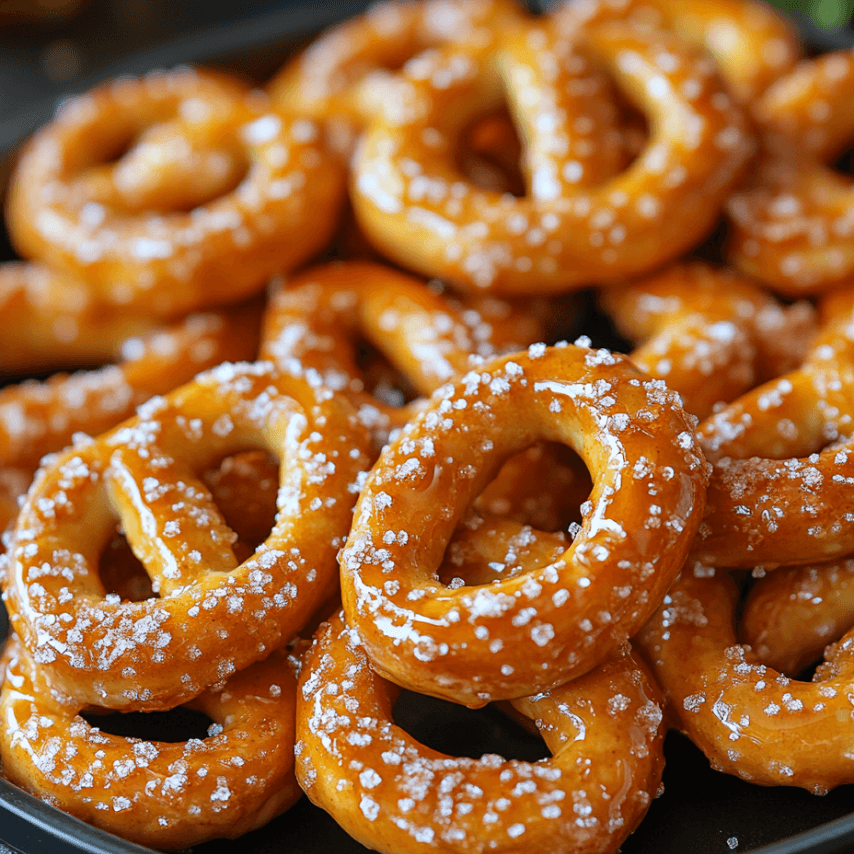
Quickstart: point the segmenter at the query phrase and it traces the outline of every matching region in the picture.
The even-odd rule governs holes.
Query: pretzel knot
[[[566,291],[617,276],[635,274],[654,268],[693,246],[711,228],[753,148],[743,112],[733,104],[711,62],[668,33],[635,33],[624,23],[606,23],[587,32],[582,50],[544,29],[531,28],[508,34],[497,51],[465,52],[449,49],[422,54],[404,67],[402,82],[366,131],[355,160],[352,193],[358,220],[373,243],[405,266],[473,288],[487,288],[501,294]],[[455,162],[461,136],[473,119],[499,106],[505,97],[527,143],[526,161],[536,165],[523,198],[478,189],[465,180]],[[628,169],[616,175],[611,170],[594,186],[578,187],[585,170],[577,155],[584,150],[589,158],[614,128],[611,115],[590,109],[610,93],[598,83],[587,49],[607,65],[619,84],[652,120],[653,133],[646,148]],[[663,70],[656,62],[663,50],[672,54],[675,61]],[[550,105],[544,120],[536,104]]]
[[[71,272],[88,281],[103,301],[163,316],[238,301],[261,289],[272,273],[291,268],[322,248],[334,231],[343,189],[341,166],[323,148],[317,126],[306,118],[289,118],[269,111],[265,97],[222,75],[188,69],[115,81],[64,103],[53,120],[28,145],[13,176],[8,212],[10,233],[19,252]]]
[[[212,312],[189,315],[179,323],[154,329],[138,337],[130,336],[117,348],[118,363],[98,370],[54,375],[44,382],[28,381],[0,389],[0,465],[36,469],[41,458],[68,445],[77,431],[95,435],[113,427],[133,414],[135,408],[156,394],[163,394],[190,380],[200,371],[222,363],[252,357],[256,350],[259,307],[247,306],[228,313]]]
[[[754,0],[622,0],[618,3],[607,0],[571,0],[559,6],[553,14],[558,28],[569,37],[579,28],[610,20],[625,20],[637,28],[649,30],[664,28],[672,31],[687,42],[706,49],[713,55],[732,94],[747,107],[772,83],[795,64],[801,53],[799,33],[785,16],[765,3]],[[673,61],[666,56],[661,56],[661,65]]]
[[[733,264],[787,295],[817,294],[848,281],[854,271],[854,252],[851,247],[851,237],[854,232],[854,185],[851,178],[832,169],[834,160],[854,141],[854,117],[850,108],[850,94],[854,81],[854,56],[848,51],[829,54],[803,62],[769,89],[754,109],[763,139],[763,147],[755,179],[727,203],[731,226],[727,253]]]
[[[419,2],[384,1],[372,5],[364,14],[333,27],[316,40],[301,54],[286,64],[268,85],[268,92],[275,103],[290,111],[333,123],[342,148],[349,149],[353,138],[372,117],[372,103],[377,90],[382,91],[394,72],[421,51],[451,43],[479,46],[491,41],[505,28],[519,25],[524,18],[522,7],[512,0],[468,0],[464,4],[453,0],[423,0]]]
[[[751,646],[763,662],[788,675],[794,676],[820,658],[826,646],[854,627],[854,559],[779,568],[759,579],[751,589],[745,602],[740,631],[742,640]]]
[[[12,625],[48,675],[72,695],[97,706],[148,710],[168,708],[193,697],[290,640],[334,589],[337,576],[336,555],[349,527],[357,475],[366,465],[366,438],[350,405],[300,375],[278,372],[268,363],[233,365],[225,363],[164,398],[153,398],[134,418],[90,444],[71,448],[39,475],[15,527],[4,584]],[[198,475],[227,456],[260,447],[280,460],[277,524],[251,557],[239,565],[232,547],[235,538]],[[119,521],[158,598],[128,602],[107,594],[98,574],[98,558]]]
[[[4,723],[0,736],[5,776],[17,785],[81,819],[139,844],[177,850],[221,836],[233,838],[264,824],[289,807],[302,795],[294,777],[294,740],[296,681],[285,655],[279,651],[228,679],[224,691],[203,693],[187,706],[207,714],[214,721],[207,738],[181,742],[147,741],[104,733],[79,716],[86,704],[57,694],[46,684],[31,654],[14,638],[7,643],[3,658],[3,684],[0,707]]]
[[[342,598],[348,622],[358,630],[377,672],[401,686],[473,706],[521,696],[560,684],[593,668],[647,619],[681,566],[702,512],[706,471],[687,416],[661,382],[649,380],[619,356],[575,347],[547,349],[542,344],[525,353],[497,359],[442,388],[383,454],[365,482],[347,544],[341,556]],[[538,441],[554,441],[571,447],[587,463],[594,485],[579,534],[559,559],[487,587],[444,586],[436,581],[446,546],[468,507],[507,458]]]
[[[364,371],[358,366],[358,345],[365,339],[382,352],[418,395],[428,395],[444,383],[468,369],[470,356],[491,357],[498,353],[517,350],[544,337],[544,324],[521,306],[517,315],[489,320],[478,311],[430,290],[423,282],[377,263],[349,262],[319,266],[292,277],[273,294],[265,318],[260,356],[283,366],[295,363],[318,371],[325,385],[345,395],[359,409],[363,422],[372,425],[383,443],[390,429],[403,426],[424,401],[407,404],[392,398],[393,389],[371,389]]]
[[[708,417],[717,403],[731,401],[760,382],[798,367],[816,331],[814,312],[806,302],[785,308],[754,284],[727,268],[717,268],[701,262],[680,262],[648,277],[600,292],[600,303],[622,333],[638,343],[630,358],[642,371],[662,380],[682,397],[685,409],[700,418]]]
[[[838,785],[854,782],[850,751],[852,725],[850,696],[854,687],[854,636],[850,631],[834,649],[813,683],[798,682],[759,662],[748,647],[738,645],[735,634],[735,609],[739,594],[734,583],[725,573],[704,574],[703,578],[684,573],[670,591],[660,609],[636,639],[663,690],[680,729],[708,756],[714,768],[761,785],[799,786],[821,794]]]
[[[553,756],[537,763],[507,760],[492,754],[477,759],[450,757],[423,746],[392,722],[392,709],[400,691],[374,672],[357,633],[338,616],[322,628],[306,659],[298,691],[297,724],[297,775],[309,798],[331,814],[349,834],[371,849],[398,854],[433,851],[460,852],[489,851],[611,852],[617,848],[642,819],[657,789],[663,764],[661,715],[657,689],[639,660],[625,651],[613,652],[603,664],[578,680],[537,696],[514,701],[515,708],[535,722]]]
[[[842,557],[854,552],[854,532],[850,524],[854,480],[854,289],[845,289],[824,297],[819,306],[820,330],[801,367],[746,394],[701,424],[698,433],[706,457],[715,465],[708,492],[705,516],[691,556],[711,566],[752,567],[761,564],[769,567]]]

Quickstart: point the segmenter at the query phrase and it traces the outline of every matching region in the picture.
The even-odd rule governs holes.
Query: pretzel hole
[[[592,489],[592,479],[584,462],[574,450],[559,443],[546,442],[533,445],[504,463],[496,476],[485,488],[474,504],[482,512],[507,518],[545,532],[568,532],[574,524],[580,524],[582,517],[581,506],[587,499]]]
[[[416,399],[419,395],[417,391],[399,369],[395,367],[382,351],[365,338],[359,338],[356,343],[356,364],[364,380],[365,390],[378,400],[392,407],[402,407]]]
[[[526,192],[521,163],[522,146],[519,135],[508,109],[504,107],[471,123],[462,135],[458,168],[475,186],[488,191],[507,193],[521,198]]]
[[[92,708],[84,711],[80,716],[90,725],[109,735],[155,742],[176,743],[186,742],[192,739],[204,740],[217,731],[218,725],[203,712],[183,706],[171,710],[156,712],[128,712],[124,713]]]
[[[395,724],[404,730],[420,743],[448,755],[478,759],[485,754],[498,754],[508,759],[533,762],[548,758],[551,754],[540,736],[535,734],[493,705],[475,710],[443,700],[403,690],[393,710]]]
[[[836,171],[842,174],[850,177],[854,177],[854,145],[848,145],[845,149],[832,163],[832,168]]]
[[[109,540],[99,556],[98,572],[106,594],[119,596],[122,601],[142,601],[152,598],[159,598],[158,594],[154,592],[151,580],[147,574],[143,565],[134,554],[124,535],[118,529]]]
[[[225,458],[202,474],[202,479],[210,490],[213,498],[226,524],[237,536],[234,548],[236,559],[241,562],[249,558],[270,534],[275,523],[279,472],[279,462],[270,454],[261,450],[245,452]]]

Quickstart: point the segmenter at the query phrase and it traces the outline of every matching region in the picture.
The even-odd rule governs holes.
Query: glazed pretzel
[[[665,694],[678,726],[708,757],[714,768],[761,785],[799,786],[818,794],[854,780],[854,769],[850,758],[852,682],[854,678],[854,639],[850,632],[837,647],[814,683],[797,682],[758,661],[747,648],[737,644],[735,632],[736,585],[725,573],[704,571],[703,578],[684,573],[672,588],[661,607],[636,639]]]
[[[685,409],[700,418],[710,416],[716,403],[733,400],[758,383],[798,367],[816,331],[815,316],[807,302],[786,309],[742,276],[731,270],[697,262],[680,262],[652,276],[600,292],[599,303],[623,334],[639,344],[630,357],[637,366],[651,376],[662,379],[682,397]]]
[[[673,30],[679,37],[696,46],[705,48],[713,55],[732,94],[747,107],[772,83],[794,66],[801,54],[801,45],[798,31],[787,18],[767,4],[756,0],[568,0],[552,13],[557,26],[568,38],[581,29],[608,20],[625,20],[636,28],[651,30],[662,28]],[[665,55],[660,58],[660,65],[666,68],[674,59]]]
[[[3,335],[0,341],[0,371],[4,374],[23,374],[71,367],[98,366],[115,360],[120,353],[122,343],[130,338],[148,333],[161,324],[151,318],[106,308],[95,301],[88,286],[82,282],[39,265],[20,262],[0,263],[0,318],[3,324]]]
[[[380,458],[363,487],[348,541],[340,557],[343,606],[379,673],[402,686],[476,707],[494,699],[511,699],[558,685],[593,668],[644,622],[679,569],[700,518],[706,474],[687,416],[661,382],[648,380],[622,357],[575,347],[534,349],[492,361],[440,390]],[[543,439],[571,446],[585,461],[595,483],[580,531],[560,559],[485,589],[442,586],[437,580],[438,567],[454,530],[475,497],[508,457]]]
[[[366,466],[365,437],[349,404],[301,375],[278,372],[268,363],[233,365],[225,363],[164,398],[153,398],[129,421],[94,442],[69,449],[38,475],[19,516],[3,584],[12,625],[50,678],[81,701],[110,708],[161,709],[176,706],[290,640],[334,589],[337,574],[335,557],[349,526],[357,473]],[[197,475],[226,457],[260,447],[281,460],[276,526],[251,558],[239,564],[232,549],[234,537]],[[107,596],[97,572],[99,555],[119,521],[160,597],[134,603]]]
[[[162,316],[238,301],[261,289],[273,273],[294,267],[324,246],[335,229],[344,179],[338,162],[322,148],[318,127],[306,118],[290,118],[271,112],[265,98],[224,75],[185,69],[137,78],[122,78],[67,102],[27,146],[12,177],[7,219],[13,242],[23,256],[36,258],[86,279],[102,301]],[[105,162],[129,143],[131,148],[114,163]]]
[[[751,646],[761,661],[788,675],[795,676],[804,668],[819,659],[826,646],[854,627],[854,559],[811,565],[779,568],[759,579],[747,595],[739,633],[743,641]]]
[[[596,281],[643,272],[669,260],[696,243],[710,229],[753,147],[743,113],[731,102],[711,64],[672,35],[634,32],[621,22],[593,27],[586,42],[655,122],[649,145],[627,170],[615,176],[611,165],[602,161],[602,178],[582,189],[576,184],[586,173],[578,154],[595,154],[600,140],[605,144],[613,127],[607,116],[591,112],[587,82],[594,72],[579,50],[553,74],[554,50],[567,50],[567,43],[548,31],[531,29],[507,38],[498,54],[445,50],[422,55],[405,66],[402,81],[365,134],[356,159],[351,191],[358,220],[371,240],[388,255],[408,267],[473,288],[487,288],[501,294],[566,291]],[[463,179],[454,159],[458,140],[473,116],[498,106],[504,96],[527,142],[529,196],[518,199],[477,189]],[[561,106],[544,122],[528,106],[528,89],[536,89],[538,101]],[[668,51],[679,61],[668,71],[659,69],[654,58]],[[676,113],[693,117],[689,124],[667,119]],[[607,96],[607,80],[597,89]]]
[[[384,0],[373,5],[364,14],[331,28],[282,68],[268,85],[267,90],[273,102],[286,110],[329,122],[338,145],[344,151],[351,150],[355,135],[371,120],[376,91],[382,92],[397,69],[421,51],[450,43],[477,46],[490,42],[503,30],[520,26],[525,17],[523,9],[514,0],[421,0]]]
[[[698,432],[705,456],[716,466],[708,490],[705,517],[692,552],[694,558],[710,565],[738,567],[773,566],[819,561],[854,553],[854,530],[851,525],[854,482],[854,288],[824,296],[819,306],[820,330],[800,369],[756,388],[701,424]]]
[[[13,466],[35,471],[41,458],[68,445],[77,431],[96,436],[134,414],[135,408],[154,395],[168,393],[201,371],[227,361],[253,358],[258,350],[258,306],[245,306],[227,314],[217,312],[191,315],[179,323],[157,329],[142,336],[128,338],[122,344],[119,363],[96,371],[54,375],[44,382],[28,381],[0,389],[0,466]]]
[[[207,714],[214,721],[207,738],[182,742],[146,741],[104,733],[79,716],[86,704],[52,691],[32,657],[15,637],[8,642],[2,661],[5,678],[0,703],[4,724],[0,737],[4,774],[14,784],[79,818],[136,843],[161,849],[181,849],[219,837],[233,838],[261,826],[291,806],[302,794],[294,778],[294,748],[296,680],[285,654],[279,651],[229,678],[223,691],[206,691],[187,706]]]
[[[504,317],[494,310],[490,318],[430,290],[422,281],[375,262],[348,262],[317,266],[288,279],[272,296],[265,317],[260,356],[281,365],[296,363],[316,371],[328,387],[345,395],[359,410],[363,421],[374,429],[381,447],[390,429],[403,426],[424,402],[419,400],[407,405],[386,399],[370,385],[356,361],[360,335],[382,351],[419,395],[428,395],[441,385],[468,369],[471,355],[486,357],[518,349],[544,337],[545,327],[534,312],[521,309]]]
[[[657,690],[642,664],[629,653],[616,651],[594,671],[563,687],[513,702],[516,708],[536,723],[553,757],[533,764],[487,754],[479,759],[450,757],[423,746],[393,723],[392,710],[400,689],[373,672],[357,633],[346,626],[340,615],[322,627],[303,667],[298,693],[297,722],[297,777],[311,800],[329,812],[349,834],[368,847],[390,854],[433,851],[458,852],[547,850],[556,854],[614,851],[642,819],[658,787],[663,764],[661,714]]]
[[[850,94],[854,81],[854,56],[846,50],[805,61],[770,88],[754,109],[762,133],[763,149],[755,179],[742,191],[734,195],[727,206],[730,220],[728,256],[735,265],[787,295],[823,293],[834,286],[847,283],[854,272],[854,252],[851,247],[851,237],[854,232],[854,181],[832,169],[833,160],[854,140],[854,117],[850,108]]]

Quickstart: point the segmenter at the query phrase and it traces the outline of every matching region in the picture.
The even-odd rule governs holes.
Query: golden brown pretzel
[[[639,344],[630,358],[643,371],[666,382],[668,387],[680,393],[686,410],[702,419],[710,415],[716,403],[731,401],[758,383],[798,367],[816,331],[814,314],[806,302],[787,309],[736,272],[699,262],[681,262],[622,287],[604,289],[599,296],[600,304],[612,318],[620,332]]]
[[[373,5],[361,16],[347,20],[324,33],[303,52],[284,66],[267,86],[272,101],[285,109],[331,123],[337,146],[346,152],[352,148],[354,137],[371,119],[377,91],[381,93],[393,77],[393,72],[422,51],[449,43],[483,46],[506,28],[518,26],[524,18],[523,8],[513,0],[384,0]]]
[[[138,844],[178,850],[219,837],[233,838],[261,826],[291,806],[302,794],[294,777],[294,754],[296,680],[285,654],[280,651],[229,678],[222,691],[203,693],[188,705],[213,719],[208,738],[180,742],[146,741],[104,733],[79,716],[86,704],[53,690],[24,646],[14,637],[8,641],[2,661],[3,681],[0,708],[4,723],[0,735],[0,751],[5,776],[18,786],[79,818]]]
[[[336,159],[325,151],[317,125],[310,120],[273,113],[264,96],[223,75],[184,69],[116,80],[64,103],[53,120],[27,144],[12,178],[7,215],[12,240],[22,255],[42,260],[84,278],[103,301],[160,316],[173,316],[200,308],[239,301],[260,290],[274,272],[292,268],[322,248],[336,227],[344,179]],[[108,161],[129,144],[131,148],[114,163]]]
[[[560,30],[570,37],[580,27],[588,27],[598,22],[617,19],[626,20],[634,26],[643,29],[665,28],[672,30],[681,38],[708,51],[713,55],[730,90],[739,101],[749,106],[764,90],[796,63],[801,54],[799,33],[789,19],[766,3],[755,0],[602,0],[569,0],[556,9],[553,15]],[[665,67],[674,60],[666,55],[659,62]]]
[[[0,265],[0,320],[3,324],[3,335],[0,341],[0,373],[22,375],[46,370],[101,365],[115,360],[120,354],[122,343],[130,338],[147,333],[161,324],[151,318],[105,307],[92,298],[91,289],[85,283],[37,264],[9,262]]]
[[[649,380],[626,360],[601,349],[533,347],[531,351],[494,360],[441,389],[381,456],[362,489],[351,532],[340,558],[343,606],[379,673],[402,686],[477,707],[495,699],[510,699],[553,687],[593,668],[645,621],[679,569],[699,523],[707,472],[687,416],[662,382]],[[447,544],[470,504],[507,458],[542,439],[568,445],[585,460],[595,484],[575,541],[558,560],[486,588],[444,587],[436,576]]]
[[[12,625],[35,658],[56,683],[82,701],[111,708],[164,709],[185,701],[290,640],[334,589],[337,576],[335,558],[350,523],[357,474],[366,466],[364,434],[350,405],[300,374],[280,372],[263,363],[220,366],[166,397],[149,400],[137,416],[94,442],[70,448],[39,474],[18,519],[3,585]],[[234,538],[198,475],[227,456],[259,447],[280,458],[278,520],[268,538],[249,559],[239,563],[232,549]],[[114,532],[117,519],[160,597],[132,603],[107,595],[97,571],[99,554]]]
[[[560,65],[558,75],[552,74],[554,51],[568,46],[548,30],[526,30],[507,38],[498,52],[468,53],[448,49],[421,55],[406,66],[401,82],[366,132],[355,160],[351,189],[358,220],[370,239],[394,260],[426,274],[450,279],[467,288],[485,288],[501,294],[567,291],[595,281],[647,271],[675,257],[694,244],[710,229],[753,147],[744,115],[731,101],[711,63],[669,33],[633,32],[625,23],[609,23],[593,28],[584,42],[606,64],[635,101],[654,117],[652,138],[642,154],[620,175],[609,165],[594,186],[577,187],[587,168],[578,158],[586,153],[603,166],[595,146],[608,140],[613,118],[593,109],[585,81],[597,79],[579,47],[575,53],[579,61]],[[521,199],[483,191],[466,182],[455,162],[458,140],[473,116],[496,107],[505,98],[527,142],[527,161],[537,167],[529,172],[528,195]],[[527,89],[536,87],[539,101],[561,105],[543,121],[528,106]],[[664,50],[678,59],[676,66],[662,71],[654,61]],[[691,116],[689,123],[668,119],[675,114]],[[606,96],[607,80],[595,90]]]
[[[800,368],[749,392],[701,424],[698,432],[705,456],[716,466],[709,487],[704,521],[692,551],[694,558],[710,565],[738,567],[773,566],[821,561],[854,553],[852,500],[854,496],[854,309],[854,287],[825,296],[819,304],[820,329]]]
[[[171,326],[156,328],[143,336],[126,338],[119,351],[119,363],[96,371],[54,375],[44,382],[28,381],[0,389],[0,465],[25,468],[34,471],[42,457],[68,445],[76,432],[98,435],[131,416],[136,408],[154,395],[168,393],[200,372],[223,362],[254,358],[257,351],[259,306],[253,305],[233,309],[229,313],[215,312],[194,314]]]
[[[730,222],[728,256],[735,265],[787,295],[818,294],[849,281],[854,271],[854,252],[851,247],[854,222],[851,212],[854,199],[854,181],[832,169],[833,162],[854,139],[854,116],[850,107],[850,94],[854,81],[854,56],[845,50],[805,61],[771,87],[754,108],[763,143],[756,176],[744,190],[734,195],[727,206]]]
[[[740,628],[740,638],[752,647],[761,661],[790,676],[795,676],[804,668],[819,659],[826,646],[854,627],[854,559],[810,565],[779,568],[759,579],[751,589],[745,602]]]
[[[477,759],[450,757],[422,745],[393,723],[392,708],[400,690],[373,672],[357,632],[346,625],[340,615],[322,627],[304,663],[298,694],[297,731],[297,775],[310,799],[329,812],[346,831],[367,847],[391,854],[418,852],[550,851],[555,854],[613,852],[641,820],[658,788],[662,766],[662,717],[657,688],[639,661],[626,651],[616,651],[594,671],[560,688],[513,702],[516,709],[535,722],[553,756],[536,764],[505,759],[492,753]]]
[[[840,643],[814,684],[795,681],[760,662],[749,649],[737,644],[735,629],[735,610],[738,594],[735,584],[725,573],[705,571],[699,578],[685,571],[670,591],[661,607],[636,639],[664,692],[680,729],[704,752],[715,768],[761,785],[799,786],[820,794],[838,785],[854,781],[850,751],[852,724],[850,699],[854,678],[854,637],[850,634]]]
[[[345,395],[359,410],[363,421],[374,429],[382,445],[390,429],[402,426],[421,405],[420,401],[403,406],[401,401],[382,398],[382,392],[370,387],[357,359],[360,336],[379,349],[419,395],[426,395],[469,368],[470,356],[488,357],[523,347],[544,337],[545,326],[534,312],[521,308],[503,318],[496,311],[490,320],[481,312],[430,290],[423,281],[378,263],[350,261],[314,267],[287,280],[272,296],[265,317],[260,356],[283,366],[295,362],[316,372],[328,387]]]

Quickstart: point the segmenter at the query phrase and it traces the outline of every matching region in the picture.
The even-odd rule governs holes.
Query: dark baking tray
[[[623,854],[728,854],[731,850],[761,854],[831,854],[854,851],[854,785],[841,787],[820,798],[796,788],[760,788],[712,770],[701,753],[680,735],[671,732],[666,741],[665,794],[655,801],[637,832],[623,845]],[[75,83],[75,92],[120,74],[133,74],[180,64],[199,63],[226,68],[262,81],[279,67],[288,53],[324,27],[366,7],[363,0],[343,0],[333,3],[290,3],[286,9],[183,38],[139,54]],[[396,719],[417,738],[446,753],[478,756],[485,752],[499,752],[514,758],[534,760],[543,755],[542,743],[490,708],[477,712],[405,693],[396,710]],[[64,854],[83,851],[92,854],[144,854],[152,850],[129,843],[91,827],[30,796],[0,777],[0,854]],[[353,854],[366,850],[340,830],[328,816],[303,798],[296,806],[264,828],[242,837],[237,844],[223,839],[194,847],[196,854],[224,854],[239,845],[245,854],[318,854],[322,852]],[[0,118],[0,149],[7,163],[18,144],[50,117],[55,103],[44,101],[14,116]],[[830,32],[804,24],[806,41],[817,51],[854,47],[854,34]],[[0,641],[9,631],[5,613],[0,605]]]

